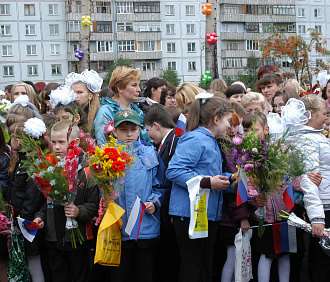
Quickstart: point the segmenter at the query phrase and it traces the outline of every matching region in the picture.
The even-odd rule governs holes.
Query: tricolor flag
[[[19,217],[17,218],[18,224],[23,235],[28,241],[32,242],[34,239],[36,235],[38,230],[39,224],[35,222],[32,222],[28,220]]]
[[[186,129],[186,117],[181,113],[178,120],[176,129],[175,130],[174,135],[181,136],[185,133]]]
[[[290,210],[294,207],[295,204],[294,201],[293,188],[291,183],[283,193],[283,200],[285,204],[289,211]]]
[[[239,206],[246,202],[248,200],[247,187],[247,178],[244,170],[240,170],[239,177],[239,179],[237,191],[237,206]]]
[[[130,214],[125,231],[130,237],[132,239],[133,239],[137,240],[139,235],[141,225],[143,216],[143,213],[146,206],[145,205],[137,195],[137,198]]]
[[[278,223],[275,223],[272,225],[274,249],[276,254],[278,254],[284,252],[289,252],[296,253],[297,251],[296,231],[295,227],[291,226],[286,222],[282,222]]]

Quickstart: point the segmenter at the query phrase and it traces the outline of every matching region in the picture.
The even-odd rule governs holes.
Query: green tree
[[[121,66],[132,67],[132,64],[130,59],[120,57],[119,59],[114,61],[112,65],[111,63],[109,70],[106,75],[103,81],[103,86],[107,86],[109,83],[112,73],[116,67]]]
[[[167,83],[168,86],[171,86],[176,87],[180,85],[181,80],[178,75],[177,71],[170,68],[166,69],[163,69],[159,77],[165,79]]]
[[[254,53],[252,52],[250,56],[247,59],[247,64],[244,68],[244,72],[240,71],[239,72],[237,77],[239,81],[243,82],[246,86],[248,88],[250,88],[256,91],[257,73],[259,68],[261,64],[260,59],[256,57]]]

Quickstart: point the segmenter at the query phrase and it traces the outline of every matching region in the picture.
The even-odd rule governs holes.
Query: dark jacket
[[[22,166],[22,162],[27,159],[25,153],[18,152],[19,158],[18,162],[16,164],[15,168],[10,177],[10,182],[8,198],[14,210],[14,219],[18,216],[25,219],[30,220],[34,220],[35,216],[35,213],[39,211],[45,201],[45,198],[38,187],[38,186],[34,179],[30,178],[29,177],[26,171],[27,169]]]
[[[172,130],[167,136],[163,143],[160,152],[159,150],[159,154],[166,168],[168,167],[168,164],[174,154],[178,140],[179,140],[179,136],[174,135],[175,129],[172,129]]]
[[[98,186],[91,182],[91,175],[89,172],[89,163],[80,155],[80,164],[79,164],[76,188],[77,193],[74,201],[74,205],[78,206],[79,212],[76,218],[78,223],[80,232],[84,238],[85,242],[81,245],[76,237],[77,250],[88,248],[88,241],[93,239],[91,224],[91,219],[97,215],[99,202]],[[47,203],[40,211],[37,215],[39,217],[45,222],[46,234],[46,242],[53,242],[58,249],[69,251],[73,251],[71,244],[71,231],[65,228],[66,219],[63,205],[55,205],[51,203]]]
[[[8,171],[7,171],[10,164],[10,158],[9,154],[5,153],[4,152],[1,156],[0,154],[0,185],[2,189],[2,191],[1,191],[4,198],[5,199],[7,198],[9,183],[10,182],[9,180]]]

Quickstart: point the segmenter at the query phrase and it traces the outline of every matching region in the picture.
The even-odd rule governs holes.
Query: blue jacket
[[[164,190],[161,187],[167,188],[168,183],[165,177],[165,167],[156,151],[152,145],[145,145],[140,140],[133,143],[136,154],[134,157],[135,161],[130,169],[126,172],[123,184],[119,184],[119,197],[114,201],[118,204],[126,211],[122,217],[123,223],[121,231],[123,241],[131,240],[127,233],[125,231],[126,225],[137,197],[138,196],[143,202],[153,202],[156,206],[156,210],[154,213],[155,218],[144,211],[138,239],[150,239],[159,237],[160,233],[160,209]]]
[[[121,110],[120,105],[117,101],[109,98],[102,98],[102,104],[98,111],[94,121],[95,131],[95,136],[97,140],[98,145],[106,144],[106,139],[104,135],[106,133],[104,128],[108,123],[109,121],[113,120],[116,113]],[[148,132],[143,124],[144,114],[134,103],[130,103],[131,109],[137,112],[140,118],[141,126],[140,138],[148,142],[153,143],[149,136]]]
[[[186,182],[191,179],[199,175],[209,176],[222,175],[230,177],[231,174],[222,172],[222,162],[223,162],[220,150],[216,140],[211,133],[203,127],[198,127],[196,130],[185,133],[179,140],[174,155],[169,163],[166,175],[168,179],[173,182],[170,199],[169,214],[182,217],[190,217],[190,207],[189,194],[187,188]],[[207,215],[209,220],[214,221],[219,221],[221,217],[223,194],[222,190],[212,190],[211,188],[209,198]],[[227,190],[231,190],[230,186]]]

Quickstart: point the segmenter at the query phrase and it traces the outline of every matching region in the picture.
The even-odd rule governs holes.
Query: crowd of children
[[[324,236],[324,228],[330,228],[329,158],[330,150],[329,127],[330,117],[330,80],[324,85],[322,97],[312,94],[301,97],[302,92],[298,82],[292,79],[284,83],[276,66],[264,66],[259,69],[256,85],[260,92],[251,92],[242,82],[236,82],[229,86],[221,79],[213,80],[210,91],[206,92],[192,83],[184,82],[179,88],[168,87],[165,79],[153,78],[148,81],[143,92],[140,87],[140,71],[126,67],[118,67],[113,71],[106,96],[100,97],[103,80],[94,70],[69,74],[63,85],[52,83],[45,85],[38,95],[31,82],[22,82],[7,88],[7,98],[13,103],[6,115],[6,122],[0,129],[0,184],[4,198],[13,208],[15,228],[18,232],[17,216],[39,223],[39,231],[33,241],[23,240],[29,274],[32,281],[167,281],[218,281],[229,282],[234,281],[235,251],[234,239],[240,228],[244,232],[253,229],[252,250],[253,281],[327,281],[330,277],[330,258],[317,243],[318,238]],[[237,165],[224,151],[220,145],[234,137],[252,133],[263,140],[273,130],[267,119],[269,113],[277,114],[278,120],[285,119],[284,109],[288,101],[300,103],[304,110],[297,123],[287,124],[288,134],[303,136],[308,141],[298,145],[311,161],[308,165],[313,172],[302,176],[292,185],[300,200],[293,209],[298,215],[310,221],[312,226],[309,255],[311,259],[308,268],[310,280],[300,280],[300,273],[302,269],[306,238],[303,231],[296,230],[297,248],[295,253],[277,253],[274,249],[272,228],[266,228],[263,237],[259,238],[253,228],[258,223],[258,216],[254,213],[258,207],[266,207],[265,225],[271,225],[281,221],[277,214],[282,210],[290,212],[284,204],[282,195],[275,195],[268,199],[259,194],[252,183],[248,183],[248,201],[237,207],[235,189]],[[60,158],[65,158],[70,151],[70,143],[80,146],[83,139],[92,147],[105,145],[110,134],[116,138],[117,145],[131,144],[134,151],[134,164],[126,173],[122,188],[115,202],[125,210],[121,232],[121,261],[119,267],[93,265],[97,228],[94,223],[98,213],[100,197],[99,187],[92,181],[87,155],[82,150],[79,156],[79,165],[76,175],[80,187],[73,203],[59,205],[44,197],[34,179],[29,176],[24,163],[28,153],[24,147],[24,136],[40,140],[41,150],[50,149]],[[207,207],[208,233],[207,238],[191,239],[188,234],[190,219],[190,200],[186,182],[199,176],[201,188],[210,190]],[[125,230],[137,196],[144,203],[145,209],[137,240],[132,240]],[[8,261],[7,236],[0,234],[0,281],[7,281],[7,265]],[[66,217],[75,218],[84,241],[74,248],[71,243],[71,233],[66,227]],[[35,118],[44,122],[46,129],[34,136],[35,128],[27,128]],[[175,129],[186,116],[185,134],[178,134]],[[5,142],[5,131],[9,132],[10,142]]]

